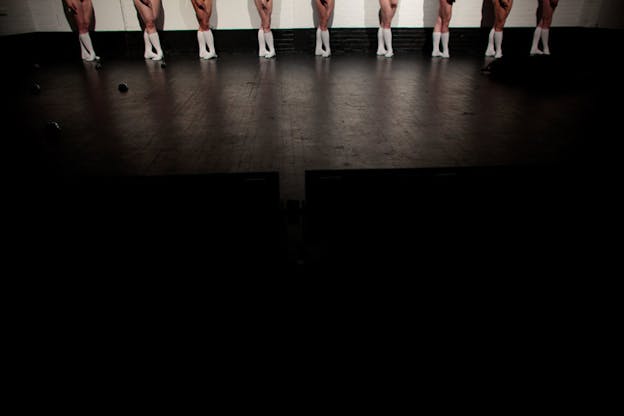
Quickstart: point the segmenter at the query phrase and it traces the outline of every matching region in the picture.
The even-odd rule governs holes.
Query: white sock
[[[261,27],[258,32],[259,53],[259,56],[263,57],[266,56],[267,52],[266,48],[265,33],[264,31]]]
[[[385,55],[387,57],[391,57],[393,56],[392,37],[392,32],[390,28],[386,29],[383,29],[383,34],[384,42],[386,46],[387,52]]]
[[[446,58],[450,58],[449,47],[449,42],[450,32],[446,32],[441,34],[442,46],[442,57]]]
[[[322,45],[322,38],[321,31],[320,27],[318,27],[316,33],[316,44],[315,55],[319,56],[323,54]]]
[[[83,60],[92,61],[96,59],[96,55],[94,50],[92,44],[89,33],[79,34],[79,39],[81,46],[82,56]]]
[[[495,58],[501,58],[502,56],[502,49],[503,33],[502,31],[500,32],[495,32],[494,35],[494,39],[495,47],[496,51]]]
[[[531,55],[541,54],[543,53],[539,50],[538,45],[541,35],[541,31],[542,31],[541,27],[537,26],[534,32],[533,41],[532,46],[530,52]]]
[[[330,39],[330,35],[328,30],[321,32],[322,42],[324,46],[325,50],[325,51],[322,56],[327,57],[331,55]]]
[[[488,45],[485,54],[487,56],[493,56],[495,55],[494,42],[494,35],[495,31],[493,27],[489,33],[488,40]]]
[[[144,58],[147,59],[151,59],[156,56],[153,51],[151,42],[148,34],[147,31],[144,31],[144,37],[145,49]]]
[[[149,34],[150,41],[154,47],[156,51],[156,56],[151,59],[155,60],[162,60],[163,56],[164,56],[160,43],[158,32],[154,32],[154,33]]]
[[[273,36],[272,31],[270,31],[265,33],[265,37],[268,48],[267,55],[266,53],[265,57],[270,58],[274,57],[276,54],[274,46],[274,40]]]
[[[208,46],[209,50],[208,57],[210,58],[217,57],[216,50],[214,44],[214,38],[211,30],[210,29],[207,31],[203,31],[203,35],[205,42]]]
[[[441,54],[439,46],[440,46],[441,32],[433,32],[433,42],[432,57],[436,57],[441,56]]]
[[[384,43],[383,28],[379,26],[378,33],[378,46],[377,55],[384,55],[387,53],[386,48]]]
[[[200,31],[197,32],[197,36],[199,47],[199,57],[205,59],[207,59],[208,55],[208,52],[206,46],[206,41],[204,37],[204,32]]]
[[[543,53],[547,55],[550,55],[549,44],[549,29],[542,29],[541,32],[541,37],[543,49]]]

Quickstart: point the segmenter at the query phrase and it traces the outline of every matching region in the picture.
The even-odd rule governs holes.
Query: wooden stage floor
[[[201,61],[192,56],[174,56],[163,69],[161,63],[119,59],[102,62],[102,68],[78,61],[41,63],[36,67],[17,64],[3,67],[6,94],[3,103],[3,137],[14,151],[5,153],[13,182],[28,179],[21,191],[30,194],[26,224],[37,232],[52,227],[47,236],[64,231],[60,223],[40,214],[54,207],[85,238],[85,231],[69,212],[81,212],[72,202],[81,202],[72,190],[62,190],[72,203],[47,190],[41,197],[28,184],[99,180],[103,178],[169,178],[169,206],[181,197],[175,218],[186,222],[185,228],[170,220],[163,235],[151,228],[170,213],[156,208],[165,201],[152,193],[127,214],[120,207],[127,199],[106,205],[125,226],[139,223],[140,241],[153,248],[151,254],[200,249],[190,243],[175,247],[171,241],[184,241],[191,236],[214,234],[214,228],[197,226],[205,208],[214,204],[175,191],[176,185],[194,183],[201,192],[201,178],[213,174],[261,175],[256,187],[225,178],[216,188],[222,197],[237,199],[232,207],[250,206],[256,213],[233,227],[240,232],[254,231],[244,247],[275,247],[277,263],[294,265],[342,261],[345,247],[364,241],[343,258],[361,259],[387,245],[386,257],[408,259],[413,251],[399,242],[407,236],[400,229],[416,230],[422,244],[450,246],[442,241],[444,236],[464,236],[454,253],[464,253],[474,237],[487,230],[503,240],[489,239],[489,248],[503,247],[497,241],[511,242],[553,225],[543,218],[555,218],[555,242],[565,241],[577,231],[568,229],[568,218],[581,213],[577,201],[588,202],[588,191],[608,176],[593,173],[616,166],[620,109],[610,101],[622,95],[621,64],[598,64],[588,57],[508,58],[493,63],[483,58],[454,57],[449,60],[432,59],[418,54],[397,55],[392,59],[347,54],[326,59],[296,53],[267,60],[244,54],[223,54],[215,61]],[[503,180],[466,188],[478,192],[452,190],[453,196],[426,183],[427,201],[439,200],[441,204],[427,207],[409,197],[401,213],[390,207],[397,195],[419,194],[412,179],[362,176],[354,179],[348,172],[417,172],[422,169],[462,169],[510,168],[533,167],[574,171],[576,176],[563,184],[566,197],[541,214],[542,202],[552,194],[546,184],[537,193],[515,191],[542,183],[535,174],[525,183],[509,189],[499,212],[492,212],[492,191],[508,187]],[[265,250],[249,249],[239,256],[242,236],[225,227],[221,236],[229,242],[219,246],[237,259],[255,251],[256,260],[268,258]],[[89,216],[88,221],[99,234],[127,230],[111,220],[100,223]],[[287,217],[262,216],[276,199],[289,211]],[[524,216],[522,221],[507,222],[510,217],[500,213],[511,208]],[[302,219],[300,210],[306,203],[319,214]],[[481,203],[460,216],[463,206],[481,197]],[[331,172],[341,172],[342,187],[336,185]],[[582,192],[577,192],[574,181],[585,177]],[[119,92],[118,84],[127,83],[128,92]],[[398,215],[389,228],[385,222],[391,216]],[[542,248],[547,252],[549,239],[542,239]],[[153,241],[169,242],[162,247],[152,245]],[[423,231],[422,223],[432,225],[428,232]],[[50,127],[50,122],[58,123],[60,131]],[[469,213],[479,215],[480,226]],[[583,225],[592,228],[589,215]],[[96,207],[105,199],[94,198]],[[413,207],[424,209],[412,215]]]

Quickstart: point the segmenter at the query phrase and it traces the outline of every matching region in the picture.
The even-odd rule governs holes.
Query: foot
[[[390,58],[394,56],[394,55],[393,51],[389,51],[384,55],[386,58]]]
[[[537,48],[532,48],[530,52],[531,57],[532,56],[537,55],[543,55],[543,52]]]
[[[380,48],[377,51],[377,55],[380,56],[385,56],[387,53],[388,52],[384,49]]]
[[[446,59],[450,58],[450,55],[448,51],[441,53],[441,55],[439,55],[443,58],[447,58]]]
[[[496,55],[494,48],[490,48],[488,47],[485,53],[485,56],[490,57],[492,57]]]
[[[209,58],[209,54],[206,50],[206,52],[201,52],[199,55],[200,59],[211,59]]]
[[[163,54],[154,54],[154,57],[150,58],[154,61],[159,61],[163,60],[164,57]]]
[[[214,52],[209,52],[206,58],[207,60],[208,58],[208,60],[217,58],[219,56]]]
[[[145,60],[152,59],[157,56],[156,54],[151,51],[146,51],[144,54],[144,58],[147,59]]]
[[[442,57],[442,53],[438,50],[434,50],[431,55],[433,57]]]
[[[497,51],[495,55],[494,56],[496,59],[501,58],[503,57],[502,52],[503,51]]]
[[[318,47],[316,47],[315,51],[315,55],[318,56],[322,56],[324,52],[322,48]]]
[[[262,49],[264,50],[260,50],[258,56],[261,57],[266,57],[267,53],[269,53],[265,50],[267,49]]]
[[[271,52],[267,52],[265,56],[263,56],[267,59],[270,59],[276,56],[276,55],[275,51],[269,51]]]
[[[551,54],[549,49],[547,48],[545,48],[543,52],[544,55],[549,55]]]
[[[328,51],[323,52],[322,55],[323,58],[326,58],[331,56],[331,51],[328,50]]]

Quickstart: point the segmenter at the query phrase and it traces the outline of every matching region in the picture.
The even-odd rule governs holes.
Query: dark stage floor
[[[483,71],[489,60],[472,57],[454,57],[449,60],[431,59],[418,54],[398,55],[392,59],[361,55],[344,55],[325,59],[299,54],[279,56],[274,60],[260,59],[252,55],[222,54],[217,61],[201,61],[192,56],[176,56],[167,61],[166,69],[160,63],[121,59],[102,62],[101,70],[93,63],[71,62],[39,63],[38,67],[14,65],[3,69],[10,94],[3,99],[5,139],[18,146],[18,157],[8,157],[19,165],[10,172],[15,184],[24,178],[32,183],[98,183],[129,178],[136,183],[156,178],[168,178],[169,190],[210,174],[258,174],[243,181],[257,180],[264,184],[236,204],[246,204],[263,185],[292,214],[299,215],[310,191],[321,201],[324,192],[306,188],[306,183],[318,186],[324,178],[366,170],[383,170],[387,178],[400,172],[412,174],[421,169],[448,176],[462,169],[479,169],[478,177],[495,175],[503,169],[540,169],[549,172],[573,171],[576,178],[613,164],[614,133],[619,123],[619,106],[610,105],[610,99],[622,95],[621,64],[597,62],[597,57],[504,58]],[[302,219],[280,219],[281,229],[274,238],[282,256],[298,264],[305,264],[308,229],[292,227]],[[373,191],[390,190],[411,194],[410,183],[385,182],[377,177],[371,182]],[[366,193],[366,178],[356,185],[360,196]],[[334,187],[327,195],[345,195],[341,189]],[[130,88],[125,94],[117,90],[122,81]],[[531,170],[532,184],[540,183],[535,170]],[[50,120],[59,124],[60,132],[49,126]],[[232,189],[248,186],[238,182]],[[32,91],[33,82],[41,87]]]
[[[201,62],[193,57],[175,57],[164,70],[159,63],[138,61],[106,61],[99,72],[92,63],[41,64],[40,68],[11,81],[11,87],[19,89],[17,97],[6,103],[16,141],[31,146],[29,171],[48,174],[79,175],[191,175],[215,173],[278,171],[282,199],[304,200],[304,171],[314,169],[384,169],[438,167],[493,166],[519,164],[586,163],[598,151],[599,135],[612,121],[606,98],[614,94],[611,76],[619,72],[615,67],[587,68],[588,62],[568,60],[547,65],[546,59],[518,60],[512,65],[522,70],[508,71],[503,80],[494,80],[480,71],[487,61],[472,58],[428,59],[418,55],[398,56],[391,60],[365,56],[343,56],[324,59],[294,54],[270,60],[240,55],[223,55],[216,61]],[[46,121],[57,121],[63,130],[55,141],[46,137]],[[30,79],[41,86],[40,95],[29,94]],[[126,82],[130,91],[121,94],[117,88],[119,83]]]

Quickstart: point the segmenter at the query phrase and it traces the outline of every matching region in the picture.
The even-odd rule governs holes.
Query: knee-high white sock
[[[543,53],[546,55],[550,55],[549,44],[549,29],[542,29],[541,32],[541,37],[543,49]]]
[[[274,46],[274,40],[273,36],[272,31],[270,31],[265,33],[265,38],[268,48],[267,54],[264,56],[267,58],[271,58],[275,56],[276,54]]]
[[[534,32],[533,40],[532,45],[530,52],[531,55],[540,55],[543,53],[542,52],[538,47],[539,42],[541,35],[542,30],[540,26],[537,26]]]
[[[445,58],[450,58],[449,45],[450,32],[446,32],[441,34],[442,48],[442,57]]]
[[[265,57],[267,53],[266,46],[265,33],[264,31],[261,27],[258,32],[259,53],[259,56],[264,57]]]
[[[494,35],[494,40],[496,52],[495,54],[495,58],[501,58],[502,56],[502,50],[503,32],[501,31],[499,32],[495,32]]]
[[[387,52],[384,42],[383,29],[384,28],[380,27],[379,26],[377,38],[378,36],[378,46],[377,55],[385,55]]]
[[[156,60],[162,60],[162,59],[164,55],[161,46],[159,38],[158,32],[154,32],[154,33],[149,34],[149,38],[156,51],[156,55],[151,59]]]
[[[440,48],[441,32],[433,32],[433,42],[432,57],[437,57],[441,56]]]
[[[330,39],[330,35],[328,30],[321,32],[322,41],[325,51],[322,55],[323,57],[327,57],[331,55]]]
[[[214,44],[214,38],[211,29],[208,30],[203,32],[203,34],[204,40],[207,45],[209,49],[208,58],[212,58],[217,57],[216,50]]]
[[[387,53],[384,55],[387,57],[391,57],[393,56],[392,37],[392,32],[390,28],[386,29],[384,27],[383,32],[383,36],[386,47]]]
[[[493,56],[495,55],[494,42],[494,35],[495,31],[493,27],[489,33],[488,40],[488,45],[485,54],[487,56]]]
[[[320,27],[318,27],[316,33],[316,44],[315,55],[319,56],[323,54],[322,45],[322,38],[321,31]]]
[[[150,40],[149,35],[147,31],[144,31],[144,39],[145,47],[144,58],[147,59],[151,59],[157,55],[153,53],[152,44]]]
[[[197,32],[197,36],[199,47],[199,57],[205,59],[207,59],[208,55],[208,52],[206,46],[206,41],[204,37],[205,32],[199,31]]]
[[[82,59],[88,61],[92,61],[96,59],[96,55],[91,41],[89,33],[79,34],[79,39],[81,46],[82,55]]]

